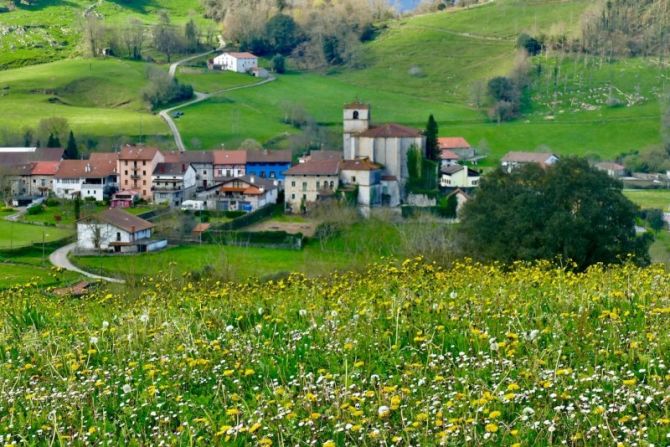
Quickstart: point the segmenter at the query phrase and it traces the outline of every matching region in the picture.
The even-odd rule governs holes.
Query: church
[[[394,177],[400,184],[402,190],[408,177],[407,160],[407,152],[414,147],[419,148],[425,157],[426,143],[425,138],[421,131],[401,125],[389,123],[376,125],[372,123],[371,114],[371,105],[357,102],[345,105],[343,113],[343,147],[345,160],[354,160],[366,158],[373,162],[383,166],[386,178]]]

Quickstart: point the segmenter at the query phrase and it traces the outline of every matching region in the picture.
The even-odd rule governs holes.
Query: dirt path
[[[76,243],[72,243],[62,247],[53,252],[49,257],[49,261],[55,266],[67,270],[79,273],[89,278],[102,280],[113,283],[124,284],[124,280],[96,275],[78,268],[71,263],[68,256],[74,249],[76,247]]]

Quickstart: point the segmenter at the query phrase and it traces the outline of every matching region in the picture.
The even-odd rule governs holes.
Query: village
[[[371,105],[356,101],[343,107],[343,150],[313,150],[303,154],[294,154],[289,150],[248,150],[166,151],[142,145],[127,145],[114,152],[92,152],[88,159],[65,160],[63,148],[0,148],[0,165],[3,175],[3,186],[13,206],[26,211],[41,204],[49,197],[70,201],[76,200],[104,204],[109,208],[92,215],[80,216],[77,225],[76,249],[80,252],[137,253],[159,250],[167,246],[169,241],[152,236],[153,223],[126,211],[140,204],[193,213],[232,213],[237,216],[261,214],[264,209],[280,207],[286,214],[305,215],[314,207],[333,201],[351,204],[364,216],[379,208],[394,210],[403,215],[421,210],[446,219],[457,219],[459,211],[477,189],[483,172],[476,167],[484,157],[462,137],[441,137],[437,139],[439,153],[437,163],[429,159],[425,132],[398,124],[373,122]],[[555,154],[540,152],[510,152],[501,159],[502,168],[509,173],[520,165],[531,163],[548,166],[559,160]],[[595,166],[616,178],[625,176],[624,167],[615,163],[600,163]],[[199,240],[213,225],[201,222],[194,230]]]

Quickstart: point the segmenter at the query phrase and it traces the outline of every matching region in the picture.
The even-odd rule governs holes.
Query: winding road
[[[126,282],[120,279],[101,276],[90,273],[80,269],[72,264],[67,256],[76,248],[76,243],[72,243],[59,248],[49,255],[49,261],[55,266],[60,268],[78,273],[88,278],[102,280],[108,282],[120,284],[124,284]]]
[[[257,87],[277,80],[273,75],[267,78],[252,84],[218,90],[211,93],[205,93],[194,91],[195,98],[189,101],[160,111],[159,114],[168,125],[175,141],[176,146],[181,153],[186,150],[182,137],[176,124],[170,115],[170,113],[182,108],[202,102],[214,96],[233,91],[243,89]],[[180,64],[199,58],[218,51],[221,51],[222,47],[203,53],[191,56],[173,63],[169,66],[169,73],[170,77],[174,78]]]

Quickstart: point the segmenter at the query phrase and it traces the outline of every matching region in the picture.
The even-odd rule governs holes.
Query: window
[[[142,175],[145,176],[146,176],[146,170],[143,170],[143,171]]]
[[[294,181],[292,181],[291,184],[292,187],[295,187],[296,186],[296,182]]]
[[[270,178],[275,178],[276,176],[275,171],[271,171],[270,174]]]
[[[143,180],[143,185],[146,185],[146,180]]]
[[[330,181],[330,189],[333,189],[334,187],[334,181]]]
[[[356,183],[354,182],[356,182],[356,177],[354,176],[352,176],[352,182]]]
[[[125,182],[125,185],[128,185],[128,180],[126,178]]]
[[[226,177],[231,177],[231,170],[226,170]]]
[[[295,199],[295,194],[292,194],[291,197],[293,199]]]
[[[305,191],[307,190],[307,182],[303,182],[302,185],[302,190]]]
[[[318,191],[320,187],[320,183],[318,180],[316,183],[316,188]]]
[[[146,161],[143,161],[143,166],[146,166]]]
[[[207,171],[203,171],[203,175],[207,175]]]
[[[266,174],[265,171],[261,171],[260,173],[260,177],[263,178],[265,178]]]
[[[359,111],[354,111],[353,114],[353,118],[354,120],[358,120],[359,118]]]
[[[143,190],[142,193],[143,196],[146,196],[147,194],[146,190]]]

